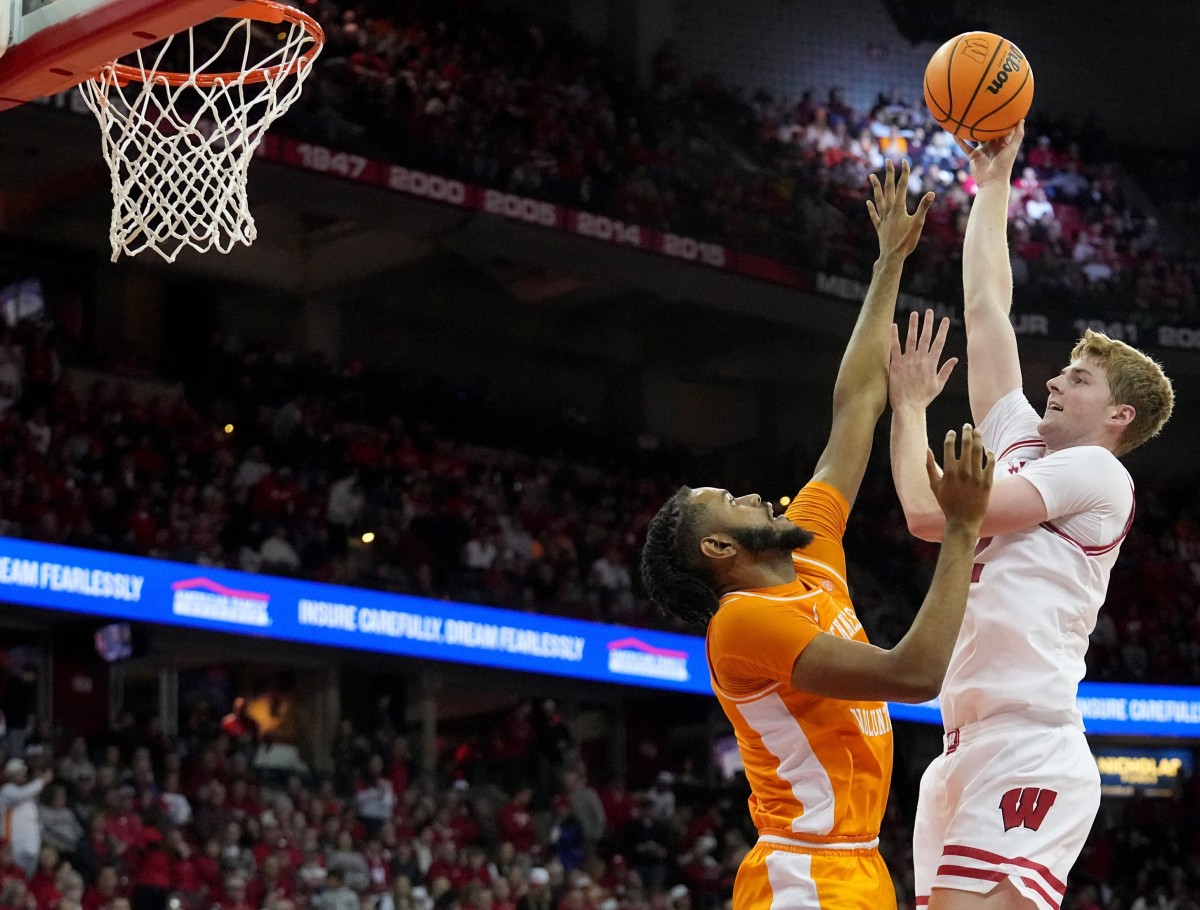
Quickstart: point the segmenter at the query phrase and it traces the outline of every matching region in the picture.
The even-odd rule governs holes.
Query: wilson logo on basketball
[[[989,93],[996,94],[1007,81],[1010,74],[1020,72],[1023,59],[1021,54],[1013,47],[1007,54],[1003,63],[990,84],[985,88]]]
[[[985,64],[989,48],[989,44],[986,39],[978,37],[967,38],[963,43],[961,53],[974,59],[978,63]]]
[[[1002,814],[1005,832],[1020,826],[1035,831],[1039,829],[1046,815],[1057,799],[1057,791],[1037,788],[1016,788],[1004,793],[999,806]]]

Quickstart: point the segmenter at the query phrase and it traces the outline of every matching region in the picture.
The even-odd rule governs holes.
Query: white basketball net
[[[139,51],[129,68],[141,74],[124,85],[111,64],[80,86],[85,101],[101,124],[104,156],[110,168],[114,206],[110,228],[112,261],[150,249],[172,263],[184,247],[228,253],[236,243],[250,245],[258,234],[247,200],[248,165],[266,130],[299,96],[312,62],[301,58],[315,41],[302,25],[288,21],[275,24],[236,19],[218,46],[201,47],[193,28],[179,33],[150,51]],[[240,72],[205,86],[197,78],[227,69],[231,54],[240,59]],[[172,85],[161,75],[166,69],[192,74],[181,85]],[[265,80],[246,82],[249,73],[265,72]]]

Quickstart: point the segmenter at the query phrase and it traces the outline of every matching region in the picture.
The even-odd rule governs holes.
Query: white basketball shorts
[[[1100,775],[1083,732],[1074,726],[1046,726],[1011,716],[986,720],[945,734],[945,751],[929,765],[922,778],[914,834],[913,855],[917,907],[925,906],[934,887],[986,894],[1007,878],[1039,910],[1059,910],[1065,893],[1067,877],[1085,843],[1100,804]]]

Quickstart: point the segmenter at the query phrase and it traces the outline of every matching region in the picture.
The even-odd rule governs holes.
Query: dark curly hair
[[[642,553],[641,572],[644,587],[651,600],[667,614],[692,625],[706,625],[718,609],[719,599],[711,569],[701,554],[698,546],[701,536],[702,507],[689,500],[691,489],[685,486],[680,488],[661,508],[649,524]]]

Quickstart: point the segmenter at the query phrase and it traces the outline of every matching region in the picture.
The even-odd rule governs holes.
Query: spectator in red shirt
[[[251,906],[260,907],[265,903],[272,903],[282,899],[291,900],[294,896],[295,889],[290,873],[286,872],[278,855],[273,854],[265,858],[260,867],[258,877],[250,880],[247,885],[246,896]]]
[[[466,869],[467,881],[475,881],[486,887],[491,886],[494,879],[488,863],[488,856],[486,851],[480,847],[470,847],[467,852],[467,865]]]
[[[220,861],[221,857],[221,841],[215,837],[206,839],[202,852],[195,854],[196,871],[204,887],[207,898],[211,901],[217,901],[223,892],[223,878]]]
[[[257,739],[259,729],[258,723],[247,714],[245,698],[240,696],[235,698],[230,712],[223,717],[220,726],[221,730],[236,741],[246,738],[253,740]]]
[[[468,786],[466,781],[456,782],[455,788],[446,798],[446,812],[448,826],[453,833],[452,838],[457,845],[464,846],[476,843],[479,839],[480,833],[478,824],[473,815],[472,808],[465,795]]]
[[[123,896],[120,889],[120,881],[115,867],[111,865],[104,865],[100,870],[93,885],[85,890],[81,903],[82,910],[111,910],[111,902],[117,897]]]
[[[172,858],[164,848],[162,833],[157,828],[144,827],[135,850],[130,851],[129,865],[134,868],[132,905],[135,910],[165,910],[167,899],[173,885]]]
[[[531,853],[536,842],[536,829],[531,807],[533,792],[531,787],[525,786],[515,792],[511,800],[501,809],[499,820],[501,838],[512,843],[517,852],[524,854]]]
[[[22,868],[14,862],[10,843],[6,840],[0,839],[0,890],[2,890],[4,883],[10,880],[26,881],[26,876]]]
[[[470,873],[461,860],[459,848],[452,841],[444,841],[436,849],[435,856],[426,873],[427,880],[431,883],[435,882],[438,878],[445,878],[454,889],[461,888],[470,878]]]
[[[60,861],[60,854],[54,846],[43,845],[39,853],[37,868],[28,883],[28,890],[33,896],[39,910],[56,910],[62,897],[55,881]]]
[[[372,837],[366,844],[363,850],[359,855],[364,870],[363,875],[365,882],[363,890],[370,894],[375,895],[381,894],[387,890],[391,873],[388,858],[384,853],[382,844],[378,838]]]
[[[259,910],[258,906],[250,902],[247,898],[247,883],[243,877],[235,874],[227,876],[224,881],[224,895],[216,906],[221,910]]]
[[[261,810],[260,805],[249,784],[245,778],[237,778],[230,783],[225,807],[229,815],[229,819],[245,825],[246,819],[259,817]]]
[[[268,809],[259,814],[260,835],[258,841],[249,849],[257,866],[261,868],[268,857],[280,850],[288,850],[288,841],[280,827],[278,818],[272,810]]]
[[[167,852],[171,859],[171,876],[174,888],[187,910],[197,910],[202,906],[207,907],[208,886],[200,868],[199,857],[185,839],[181,830],[176,829],[169,832],[166,839]],[[84,910],[95,910],[95,908],[84,908]]]
[[[635,805],[633,796],[627,789],[625,779],[619,775],[611,779],[606,786],[602,788],[599,794],[604,810],[609,831],[620,831],[633,817]]]
[[[125,785],[116,790],[110,790],[106,802],[110,810],[104,829],[105,834],[115,843],[118,851],[122,853],[129,848],[139,843],[143,828],[141,814],[137,809],[135,792],[131,786]]]
[[[407,790],[411,769],[412,757],[407,737],[399,736],[393,740],[391,754],[388,764],[387,773],[391,780],[393,790],[397,799],[402,799]]]

